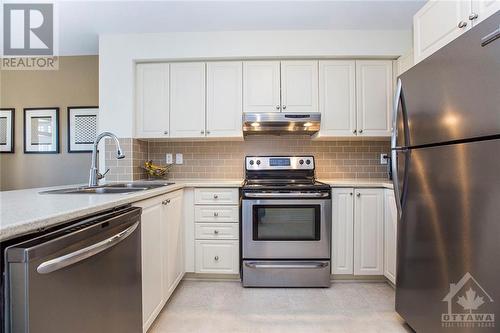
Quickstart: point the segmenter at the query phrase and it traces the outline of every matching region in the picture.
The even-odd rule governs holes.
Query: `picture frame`
[[[67,134],[68,138],[68,153],[88,153],[92,151],[94,141],[97,135],[98,123],[98,106],[69,106],[67,109],[67,122],[68,130]]]
[[[15,153],[15,108],[0,108],[0,153]]]
[[[59,135],[59,107],[41,107],[39,108],[24,108],[24,136],[24,153],[29,154],[57,154],[60,152]]]

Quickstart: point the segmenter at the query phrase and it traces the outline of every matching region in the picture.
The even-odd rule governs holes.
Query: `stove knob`
[[[300,161],[299,159],[299,164],[302,165],[304,164],[304,160],[302,158]]]
[[[250,160],[249,164],[252,165],[254,165],[254,161],[252,160]]]
[[[261,163],[260,159],[259,161],[258,159],[256,162],[257,165],[260,165]]]
[[[309,165],[311,164],[311,160],[307,159],[309,160],[306,160],[306,164]]]

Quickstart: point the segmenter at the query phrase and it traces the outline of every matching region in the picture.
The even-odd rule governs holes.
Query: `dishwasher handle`
[[[68,254],[41,263],[37,268],[37,272],[41,274],[48,274],[76,263],[98,254],[103,251],[116,245],[123,241],[133,233],[137,228],[140,222],[136,222],[131,226],[124,230],[104,240]]]

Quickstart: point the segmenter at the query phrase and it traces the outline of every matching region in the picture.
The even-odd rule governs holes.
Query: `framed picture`
[[[15,121],[14,123],[15,115],[15,108],[1,108],[0,111],[0,153],[14,153],[14,137]]]
[[[24,153],[43,153],[47,154],[54,153],[59,153],[59,107],[49,107],[45,108],[24,108]]]
[[[68,152],[72,153],[81,152],[91,152],[93,147],[93,143],[97,135],[98,121],[98,106],[70,106],[68,109]]]

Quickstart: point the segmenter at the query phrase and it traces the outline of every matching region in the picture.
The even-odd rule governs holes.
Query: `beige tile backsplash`
[[[248,155],[314,155],[316,163],[316,177],[325,179],[330,178],[387,178],[387,169],[385,165],[379,165],[380,153],[389,153],[390,147],[389,141],[376,141],[364,139],[335,141],[316,141],[304,136],[275,137],[269,136],[265,137],[253,136],[241,141],[145,141],[134,139],[121,139],[126,156],[124,160],[116,160],[114,145],[107,142],[106,151],[106,165],[110,170],[107,180],[116,181],[126,181],[146,178],[146,174],[140,167],[145,160],[150,159],[157,164],[165,164],[165,153],[174,153],[183,153],[184,165],[175,165],[169,175],[169,179],[195,178],[218,179],[232,179],[244,177],[244,157]]]

